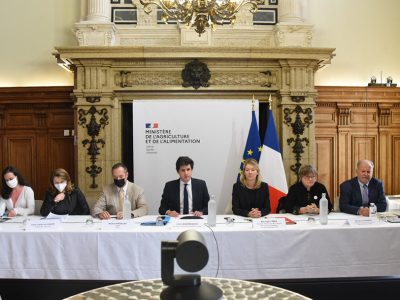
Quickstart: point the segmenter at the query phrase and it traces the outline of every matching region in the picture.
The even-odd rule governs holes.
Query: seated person
[[[375,203],[378,212],[382,212],[386,210],[387,204],[382,181],[373,177],[373,173],[374,165],[372,161],[368,160],[361,160],[357,162],[356,172],[357,176],[344,182],[340,186],[340,196],[339,200],[340,210],[345,213],[362,215],[363,216],[369,216],[369,207],[370,203]]]
[[[299,181],[291,186],[286,197],[286,212],[296,214],[319,214],[319,201],[322,196],[322,193],[325,193],[328,200],[328,213],[334,208],[330,200],[326,187],[322,184],[317,181],[317,171],[313,166],[309,165],[305,165],[300,168],[299,173]]]
[[[126,166],[122,163],[116,163],[112,168],[112,176],[114,180],[114,183],[105,186],[93,209],[93,216],[98,217],[101,219],[109,219],[112,215],[116,215],[117,219],[123,219],[123,202],[126,195],[131,203],[131,217],[139,217],[147,214],[147,204],[144,195],[144,189],[132,182],[128,181],[128,171]]]
[[[159,209],[159,213],[162,215],[168,215],[172,217],[177,217],[181,214],[187,215],[187,214],[191,213],[195,216],[201,217],[204,214],[208,214],[208,202],[210,198],[207,187],[206,182],[203,180],[192,178],[192,172],[194,164],[193,160],[188,157],[184,156],[178,158],[176,162],[176,170],[179,176],[179,179],[167,182],[164,188]]]
[[[35,205],[34,192],[28,185],[23,177],[16,168],[12,166],[8,166],[3,170],[2,175],[2,183],[0,197],[0,216],[6,215],[9,217],[32,215],[34,213]]]
[[[50,213],[61,215],[89,215],[90,213],[89,207],[85,197],[78,187],[74,186],[71,181],[71,179],[67,171],[61,168],[58,168],[51,173],[50,180],[50,185],[45,194],[43,203],[40,210],[41,216],[46,216]]]
[[[233,186],[232,197],[232,209],[234,214],[246,217],[257,218],[264,216],[270,213],[270,209],[269,188],[267,183],[262,182],[259,166],[256,160],[252,159],[247,159],[243,164],[243,171],[240,176],[240,182],[235,183]]]

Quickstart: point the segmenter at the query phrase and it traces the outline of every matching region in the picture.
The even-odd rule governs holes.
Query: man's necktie
[[[368,206],[369,204],[368,191],[368,187],[365,183],[362,188],[362,202],[363,206]]]
[[[124,193],[124,192],[122,188],[120,188],[118,195],[118,199],[119,203],[118,201],[119,206],[118,210],[121,211],[123,210]]]
[[[184,193],[183,206],[183,214],[188,214],[189,212],[189,203],[187,187],[188,184],[184,184],[184,188],[183,195]]]

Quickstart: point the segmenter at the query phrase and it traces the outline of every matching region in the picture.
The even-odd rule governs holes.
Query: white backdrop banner
[[[232,186],[236,180],[251,121],[252,100],[134,100],[133,105],[133,142],[134,164],[134,182],[145,189],[145,195],[149,208],[149,214],[157,214],[164,186],[167,181],[173,180],[179,177],[176,171],[175,162],[179,156],[188,156],[194,160],[193,177],[205,180],[210,194],[214,194],[217,202],[217,213],[224,213],[231,200]]]

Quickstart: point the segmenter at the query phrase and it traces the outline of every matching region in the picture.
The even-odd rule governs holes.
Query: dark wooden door
[[[0,88],[0,166],[2,170],[8,165],[12,165],[19,169],[34,190],[36,199],[43,199],[45,191],[48,187],[50,174],[53,169],[61,167],[67,170],[74,181],[75,177],[75,170],[74,139],[73,135],[74,121],[73,101],[70,95],[72,91],[72,87],[37,87],[33,88]]]

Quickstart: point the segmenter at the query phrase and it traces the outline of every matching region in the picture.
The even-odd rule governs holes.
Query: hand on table
[[[123,219],[123,213],[124,212],[121,211],[117,212],[117,216],[116,214],[117,219]]]
[[[313,204],[308,205],[305,207],[307,212],[307,213],[312,214],[318,214],[319,212],[319,208],[315,205],[317,204],[311,203]]]
[[[203,216],[203,212],[199,211],[194,211],[193,214],[194,216],[198,216],[199,217]]]
[[[108,211],[103,211],[103,212],[98,214],[98,217],[101,219],[110,219],[111,216]]]
[[[249,217],[253,218],[257,218],[261,217],[261,211],[257,208],[252,208],[250,212],[248,214]]]
[[[13,208],[13,210],[9,211],[7,216],[10,217],[15,217],[16,216],[16,212]]]
[[[367,207],[361,207],[359,210],[359,215],[368,217],[369,215],[369,208]]]
[[[179,217],[179,213],[175,211],[167,210],[166,213],[166,215],[173,217]]]

